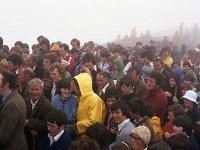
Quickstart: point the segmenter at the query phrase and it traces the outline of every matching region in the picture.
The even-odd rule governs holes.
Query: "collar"
[[[55,136],[54,137],[49,134],[48,135],[48,136],[50,140],[50,145],[51,145],[55,142],[57,142],[64,132],[64,129],[61,131]]]
[[[104,93],[105,93],[106,89],[109,85],[109,83],[105,86],[104,87],[101,91]]]
[[[37,101],[33,102],[31,98],[30,102],[32,107],[32,111],[33,110],[39,99]]]
[[[118,131],[120,131],[126,123],[130,121],[130,119],[127,119],[125,120],[118,125]]]
[[[3,95],[2,102],[5,102],[6,98],[11,94],[12,90],[8,90],[4,96]]]

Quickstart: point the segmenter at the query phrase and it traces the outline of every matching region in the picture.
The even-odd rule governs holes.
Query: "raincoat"
[[[105,105],[102,99],[97,95],[93,92],[92,87],[92,80],[89,74],[87,73],[82,73],[75,77],[75,78],[77,81],[78,82],[81,93],[81,95],[79,98],[79,104],[77,114],[77,126],[78,134],[83,134],[85,133],[87,128],[95,123],[104,123],[106,111]]]

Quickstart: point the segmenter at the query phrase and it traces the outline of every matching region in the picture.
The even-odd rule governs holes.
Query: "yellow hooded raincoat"
[[[95,123],[104,123],[105,115],[106,112],[105,105],[102,99],[97,95],[93,92],[92,87],[92,80],[88,73],[82,73],[78,75],[75,78],[77,81],[78,82],[81,93],[81,97],[79,97],[79,104],[77,114],[77,129],[79,134],[83,134],[85,133],[87,128]]]

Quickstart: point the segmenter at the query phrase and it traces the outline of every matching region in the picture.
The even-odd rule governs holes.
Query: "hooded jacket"
[[[83,134],[85,133],[87,128],[95,123],[104,123],[105,115],[106,112],[105,105],[102,99],[97,95],[93,92],[92,87],[92,80],[89,74],[87,73],[82,73],[75,77],[75,78],[77,81],[80,89],[81,95],[79,98],[79,104],[77,114],[77,129],[79,134]]]
[[[115,80],[117,80],[123,77],[124,75],[123,71],[124,67],[124,64],[122,59],[120,56],[118,57],[117,58],[113,60],[113,63],[117,65],[118,69],[119,70],[115,70],[115,69],[111,71],[111,78]]]

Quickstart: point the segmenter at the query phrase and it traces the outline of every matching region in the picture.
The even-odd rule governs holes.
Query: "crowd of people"
[[[3,43],[3,39],[0,36],[0,150],[7,150],[115,150],[200,150],[200,50],[196,49],[190,49],[172,50],[171,45],[165,45],[159,50],[151,45],[143,45],[142,42],[137,42],[133,48],[127,48],[121,45],[113,43],[106,47],[97,45],[92,41],[85,42],[82,46],[79,40],[75,38],[71,40],[71,49],[68,44],[59,41],[50,43],[47,37],[39,36],[37,39],[38,43],[34,44],[29,50],[29,44],[17,41],[11,49]]]

